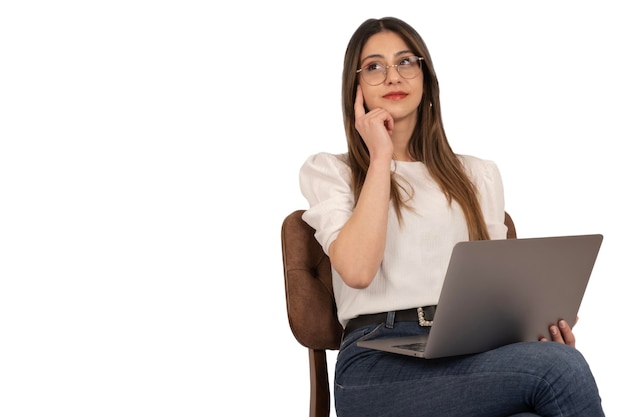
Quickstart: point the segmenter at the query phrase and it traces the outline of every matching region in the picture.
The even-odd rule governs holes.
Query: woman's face
[[[360,58],[360,66],[363,70],[359,75],[359,83],[362,89],[364,101],[368,109],[382,108],[389,112],[396,123],[406,120],[417,122],[417,109],[421,101],[423,93],[423,73],[419,67],[411,69],[411,59],[415,54],[397,33],[389,31],[384,31],[371,36],[363,47]],[[386,76],[380,84],[376,85],[367,84],[377,82],[363,73],[367,69],[384,67],[398,64],[404,65],[405,75],[414,76],[414,78],[406,78],[401,75],[395,66],[386,69]],[[379,74],[380,80],[384,78]]]

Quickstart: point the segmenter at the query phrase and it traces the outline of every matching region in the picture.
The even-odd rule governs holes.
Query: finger
[[[549,326],[549,330],[551,339],[553,342],[564,343],[564,341],[561,333],[559,329],[555,324]]]
[[[571,328],[568,323],[564,320],[560,320],[558,323],[559,328],[559,332],[565,344],[569,346],[575,347],[575,342],[576,342],[574,334]]]
[[[357,118],[361,117],[365,115],[365,109],[363,103],[363,96],[362,91],[360,85],[357,86],[357,87],[354,105],[355,117]]]
[[[394,123],[394,121],[390,114],[384,121],[385,128],[386,128],[389,135],[391,136],[393,131]]]

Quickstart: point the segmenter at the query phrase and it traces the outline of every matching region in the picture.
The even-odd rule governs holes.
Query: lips
[[[400,91],[396,91],[385,94],[383,97],[386,99],[393,100],[400,100],[405,98],[408,94]]]

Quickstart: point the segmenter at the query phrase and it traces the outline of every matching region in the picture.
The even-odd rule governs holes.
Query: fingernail
[[[564,328],[566,327],[566,322],[564,320],[560,320],[562,321],[559,321],[559,327]]]
[[[552,335],[556,335],[558,331],[556,327],[557,326],[551,326],[550,331]]]

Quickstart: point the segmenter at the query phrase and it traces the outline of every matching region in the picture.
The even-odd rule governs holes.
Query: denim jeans
[[[335,407],[338,417],[390,417],[394,416],[465,417],[505,417],[517,414],[524,415],[594,417],[604,416],[596,382],[583,356],[574,348],[554,342],[530,342],[516,343],[478,354],[436,359],[422,359],[357,347],[356,341],[374,331],[378,332],[374,338],[426,333],[428,329],[411,322],[398,322],[390,329],[383,324],[366,326],[349,333],[342,342],[335,368]]]

